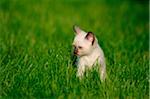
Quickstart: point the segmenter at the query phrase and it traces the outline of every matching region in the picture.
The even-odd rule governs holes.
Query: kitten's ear
[[[78,26],[74,25],[73,28],[73,29],[76,34],[80,34],[81,30],[82,31]]]
[[[92,46],[94,44],[95,38],[94,34],[92,32],[88,32],[86,36],[85,35],[85,39],[86,39],[92,42]]]

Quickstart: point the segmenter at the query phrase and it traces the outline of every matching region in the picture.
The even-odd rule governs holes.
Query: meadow
[[[58,98],[62,99],[63,98],[75,99],[79,98],[86,99],[149,99],[149,25],[149,20],[148,1],[128,0],[88,0],[37,0],[0,0],[0,98],[51,98],[53,99]],[[86,31],[92,31],[97,36],[100,45],[104,51],[106,59],[107,69],[107,78],[105,82],[100,82],[99,74],[96,69],[86,72],[85,77],[80,81],[76,76],[76,66],[73,66],[71,58],[72,44],[74,33],[72,28],[74,24],[79,26]]]

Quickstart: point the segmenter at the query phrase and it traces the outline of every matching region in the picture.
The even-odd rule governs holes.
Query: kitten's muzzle
[[[78,49],[76,47],[74,50],[74,54],[77,55],[78,55]]]

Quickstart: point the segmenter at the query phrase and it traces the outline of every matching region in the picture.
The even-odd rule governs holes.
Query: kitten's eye
[[[81,49],[84,47],[80,46],[77,48]]]
[[[74,46],[73,44],[73,48],[76,48],[75,44]]]

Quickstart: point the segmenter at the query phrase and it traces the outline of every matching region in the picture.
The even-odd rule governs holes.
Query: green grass
[[[117,0],[117,2],[114,0],[107,1],[91,0],[86,1],[74,0],[50,1],[46,0],[0,0],[0,98],[68,98],[72,99],[81,98],[89,99],[102,98],[110,98],[133,99],[135,98],[140,99],[149,97],[149,52],[148,48],[149,36],[149,26],[148,3],[137,1],[123,1]],[[85,78],[81,81],[76,78],[76,67],[72,66],[71,56],[70,55],[73,46],[71,46],[74,35],[72,27],[75,23],[87,31],[93,31],[97,37],[106,57],[107,69],[107,78],[105,83],[100,83],[99,74],[94,70],[87,72]]]

